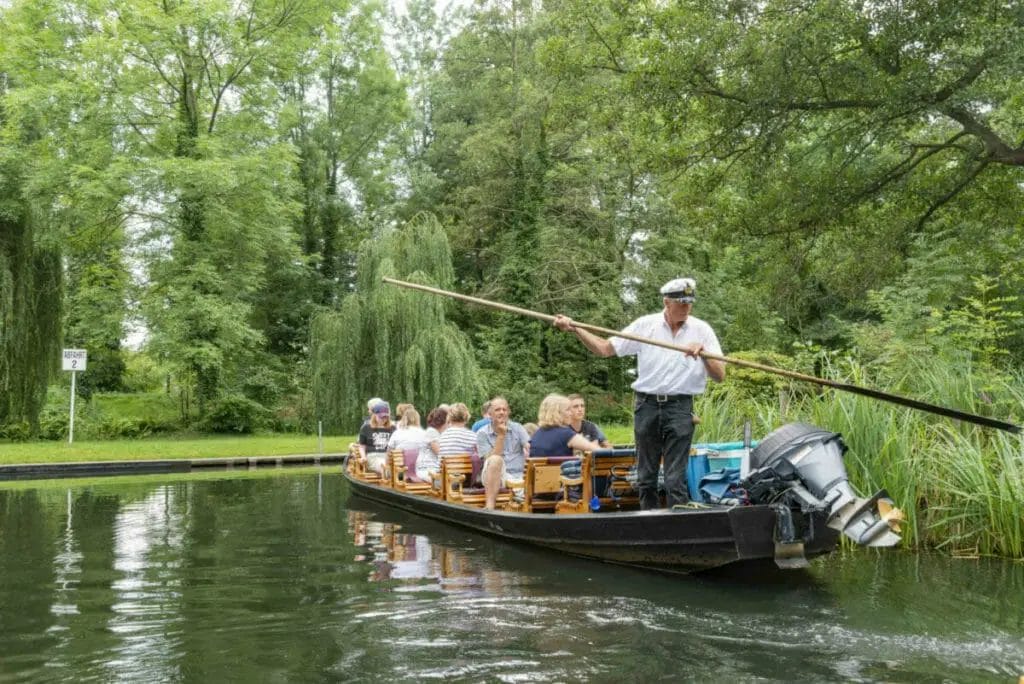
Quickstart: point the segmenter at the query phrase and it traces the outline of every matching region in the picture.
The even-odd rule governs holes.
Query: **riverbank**
[[[354,436],[329,436],[319,440],[316,435],[286,434],[227,436],[197,436],[127,440],[84,441],[71,444],[66,442],[44,441],[0,444],[0,465],[53,464],[158,460],[272,457],[311,454],[344,453],[349,443],[355,440]]]
[[[356,440],[356,435],[326,436],[321,440],[315,435],[291,434],[266,434],[230,436],[197,435],[175,438],[153,438],[130,440],[83,441],[69,444],[65,441],[41,441],[17,443],[0,443],[0,465],[45,464],[108,461],[121,461],[285,456],[312,454],[345,453],[349,444]],[[609,426],[605,432],[614,443],[632,443],[632,426]]]

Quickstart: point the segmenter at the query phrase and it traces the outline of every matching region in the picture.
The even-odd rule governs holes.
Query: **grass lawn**
[[[197,436],[177,438],[158,438],[134,440],[84,441],[70,445],[66,442],[46,441],[22,443],[0,443],[0,464],[58,463],[63,462],[228,457],[235,456],[269,456],[319,453],[318,438],[314,435],[277,434],[241,436]],[[344,452],[355,436],[330,436],[323,439],[323,453]]]
[[[134,440],[78,441],[71,445],[64,441],[44,441],[21,443],[0,443],[0,465],[17,464],[189,458],[205,458],[243,456],[270,456],[319,453],[318,440],[315,435],[271,434],[242,436],[200,436],[152,438]],[[604,431],[614,444],[628,444],[633,442],[633,426],[606,426]],[[323,453],[343,453],[356,436],[328,436],[323,439]]]

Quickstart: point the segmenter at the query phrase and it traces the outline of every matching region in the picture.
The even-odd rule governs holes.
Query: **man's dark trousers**
[[[693,434],[692,397],[683,394],[668,398],[637,393],[635,403],[634,418],[639,496],[641,509],[653,509],[661,507],[658,492],[658,474],[660,462],[664,457],[664,473],[668,507],[690,502],[686,484],[686,473]]]

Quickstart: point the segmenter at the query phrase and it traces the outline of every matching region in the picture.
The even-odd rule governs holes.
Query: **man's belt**
[[[644,401],[650,400],[659,403],[663,403],[683,401],[688,401],[692,400],[692,395],[684,394],[673,395],[659,394],[649,394],[641,392],[636,392],[636,397]]]

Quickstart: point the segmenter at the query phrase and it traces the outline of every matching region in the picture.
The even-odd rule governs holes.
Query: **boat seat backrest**
[[[606,456],[594,455],[593,480],[594,491],[598,496],[602,506],[610,505],[617,506],[632,506],[640,504],[638,494],[633,484],[628,481],[627,475],[636,462],[635,455],[614,455]]]
[[[367,468],[367,462],[358,444],[353,443],[349,445],[347,465],[351,476],[364,481],[385,484],[379,474]]]
[[[393,450],[389,452],[390,470],[390,484],[393,488],[411,493],[428,493],[431,489],[431,485],[416,478],[415,467],[418,450]],[[413,453],[410,461],[409,451]]]
[[[565,477],[563,467],[570,462],[582,460],[576,457],[537,457],[527,459],[524,480],[524,497],[522,508],[523,512],[532,512],[540,510],[554,510],[558,512],[587,512],[586,503],[591,496],[590,475],[590,458],[583,458],[580,467],[580,477]],[[581,494],[575,503],[569,501],[569,487],[578,487]]]
[[[450,502],[481,506],[485,504],[486,499],[483,487],[473,486],[472,481],[475,472],[479,472],[478,466],[474,462],[473,454],[447,455],[442,458],[441,476],[440,481],[443,488],[442,498]],[[497,503],[507,503],[510,497],[511,492],[505,488],[498,493]]]

